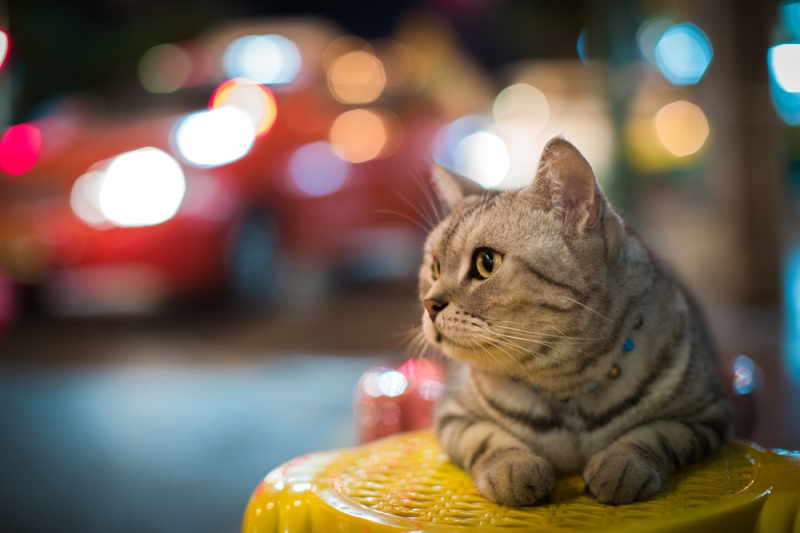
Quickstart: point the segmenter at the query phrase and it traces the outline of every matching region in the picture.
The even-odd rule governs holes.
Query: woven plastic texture
[[[648,501],[633,505],[614,507],[601,504],[584,492],[584,481],[578,476],[559,480],[549,502],[533,507],[511,508],[491,503],[481,497],[469,476],[449,462],[429,433],[423,433],[410,438],[380,443],[363,449],[352,455],[346,454],[330,466],[331,479],[342,488],[341,495],[353,502],[387,514],[435,524],[506,527],[512,528],[585,527],[607,525],[669,515],[727,498],[746,489],[757,475],[757,466],[740,444],[732,443],[712,458],[684,469],[670,478],[665,488]]]
[[[351,533],[436,532],[475,530],[489,532],[516,531],[601,531],[605,533],[709,533],[800,533],[800,453],[765,449],[735,441],[716,454],[673,475],[663,489],[647,501],[617,507],[602,505],[584,491],[584,482],[579,476],[559,479],[551,499],[533,507],[509,508],[482,499],[469,476],[453,465],[441,451],[429,430],[396,436],[351,449],[312,454],[295,459],[272,471],[256,488],[245,512],[243,528],[244,533],[310,533],[333,532]]]

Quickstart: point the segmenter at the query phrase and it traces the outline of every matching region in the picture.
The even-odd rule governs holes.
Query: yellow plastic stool
[[[272,471],[253,493],[244,516],[243,533],[316,532],[381,533],[399,531],[458,531],[471,528],[481,531],[522,531],[673,532],[715,532],[800,533],[800,453],[766,449],[740,441],[730,442],[722,451],[672,476],[664,489],[647,501],[618,507],[602,505],[584,491],[584,481],[578,476],[559,480],[549,501],[533,507],[510,508],[491,503],[480,496],[468,475],[453,465],[438,446],[429,430],[399,435],[351,449],[311,454],[293,460]]]

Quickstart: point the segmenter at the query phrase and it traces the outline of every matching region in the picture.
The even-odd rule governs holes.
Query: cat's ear
[[[448,211],[462,203],[465,197],[475,195],[480,195],[484,193],[485,189],[475,182],[461,175],[446,169],[435,162],[432,167],[432,181],[439,198]]]
[[[528,188],[528,193],[533,198],[535,206],[545,211],[554,213],[564,224],[565,230],[570,234],[579,236],[583,234],[584,230],[594,228],[597,224],[601,215],[603,197],[589,163],[572,144],[562,138],[558,137],[550,140],[543,149],[534,181]]]

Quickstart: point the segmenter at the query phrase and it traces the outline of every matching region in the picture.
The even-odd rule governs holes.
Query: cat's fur
[[[557,476],[582,473],[588,490],[602,503],[622,504],[645,499],[659,491],[670,474],[718,449],[731,434],[732,414],[717,371],[714,351],[700,314],[687,292],[678,284],[607,202],[586,159],[568,142],[560,138],[551,140],[544,149],[533,184],[514,192],[488,191],[435,165],[434,183],[449,214],[431,231],[425,246],[426,258],[420,272],[420,296],[429,310],[422,315],[426,340],[440,348],[454,363],[446,392],[435,410],[435,428],[440,444],[454,463],[471,474],[481,494],[491,501],[514,506],[535,504],[550,495]],[[502,254],[502,265],[487,280],[475,275],[475,250],[486,247]],[[439,280],[433,280],[431,259],[439,260]],[[623,348],[628,337],[634,345],[628,353]]]

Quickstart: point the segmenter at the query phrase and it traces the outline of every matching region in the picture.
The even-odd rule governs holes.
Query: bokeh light
[[[655,66],[657,65],[655,55],[655,50],[658,43],[666,31],[675,25],[675,21],[668,17],[664,16],[658,16],[647,19],[642,23],[637,31],[637,44],[640,52],[647,62]]]
[[[580,33],[576,42],[576,50],[580,59],[585,63],[589,60],[588,51],[587,32],[587,28],[584,28]]]
[[[93,225],[98,225],[107,221],[100,206],[100,189],[105,175],[104,171],[95,170],[85,173],[76,180],[71,190],[70,199],[70,204],[73,211],[81,220]]]
[[[755,373],[756,368],[753,360],[744,355],[738,355],[734,361],[733,367],[734,373],[733,389],[734,393],[742,395],[747,394],[753,391],[756,382]]]
[[[703,31],[695,25],[689,22],[674,25],[663,33],[655,48],[655,60],[659,70],[668,81],[675,85],[687,85],[696,84],[703,76],[712,60],[713,54],[711,43]]]
[[[233,106],[225,106],[207,111],[202,111],[187,116],[177,123],[174,130],[174,139],[180,155],[189,162],[195,165],[208,167],[223,165],[239,159],[248,153],[255,139],[256,132],[253,120],[245,111]]]
[[[19,124],[8,129],[0,140],[0,168],[12,175],[21,175],[28,171],[35,163],[41,151],[42,139],[40,130],[31,124]]]
[[[292,181],[298,190],[310,196],[319,197],[330,194],[342,188],[346,181],[349,173],[349,164],[338,156],[329,142],[319,141],[302,146],[297,149],[292,156],[289,163],[289,173]]]
[[[768,63],[770,72],[774,77],[779,86],[785,91],[791,93],[796,93],[800,92],[800,44],[791,43],[774,46],[768,51]]]
[[[211,98],[209,108],[215,109],[225,106],[231,106],[239,108],[249,116],[254,124],[256,136],[261,136],[267,133],[273,126],[277,117],[277,104],[274,95],[270,89],[245,79],[239,79],[229,80],[220,85]]]
[[[382,63],[371,53],[364,51],[355,51],[344,54],[333,61],[328,71],[328,85],[334,97],[343,103],[358,104],[371,102],[378,98],[386,85],[386,75]]]
[[[179,208],[186,190],[184,174],[179,163],[170,155],[156,148],[148,147],[119,155],[113,159],[101,180],[99,191],[99,204],[102,214],[111,222],[119,226],[147,226],[162,223],[172,218]]]
[[[499,129],[505,134],[518,139],[526,139],[538,135],[544,128],[550,116],[550,112],[546,97],[539,89],[527,84],[515,84],[501,91],[496,98],[493,107],[493,115]]]
[[[794,87],[796,80],[796,71],[787,71],[791,66],[794,47],[799,45],[784,45],[773,46],[768,53],[768,67],[772,100],[780,118],[789,125],[800,125],[800,92],[789,91],[783,86]],[[775,48],[793,46],[788,49],[789,53],[782,52],[783,59],[776,65],[775,60]],[[782,84],[778,78],[778,70],[783,81]]]
[[[231,43],[224,54],[223,63],[226,74],[231,78],[243,77],[264,84],[286,84],[292,82],[298,74],[302,66],[302,59],[299,51],[295,43],[288,39],[279,35],[250,35],[236,40]]]
[[[330,141],[337,153],[344,159],[353,163],[357,163],[374,159],[379,156],[387,143],[388,137],[387,129],[383,119],[378,113],[367,109],[355,109],[341,114],[333,122],[330,132]]]
[[[153,93],[169,93],[181,88],[189,79],[192,73],[192,60],[188,52],[173,44],[164,44],[150,48],[142,57],[139,63],[138,70],[139,80],[146,91]]]
[[[4,64],[7,57],[8,57],[9,45],[9,39],[8,34],[4,31],[0,29],[0,68]]]
[[[686,156],[696,152],[704,145],[709,133],[709,125],[704,113],[698,106],[686,101],[677,101],[665,106],[658,111],[655,117],[655,124],[658,137],[662,144],[669,152],[678,157]]]
[[[781,8],[781,13],[784,25],[787,29],[794,39],[800,39],[800,2],[786,2]]]
[[[501,183],[508,172],[510,165],[510,159],[508,150],[505,144],[498,136],[486,131],[480,131],[467,136],[456,145],[453,157],[456,171],[488,188],[495,187]]]
[[[408,386],[408,380],[405,375],[398,371],[393,369],[378,367],[367,372],[362,379],[361,386],[364,392],[371,397],[378,397],[382,396],[391,397],[395,397],[399,396],[405,392]]]

